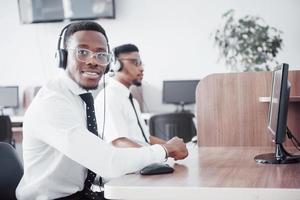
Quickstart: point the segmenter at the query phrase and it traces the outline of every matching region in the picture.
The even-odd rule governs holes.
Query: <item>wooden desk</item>
[[[273,152],[272,147],[200,147],[199,149],[195,147],[190,150],[190,154],[188,158],[182,161],[178,161],[177,164],[172,164],[176,171],[172,174],[149,176],[142,176],[136,173],[128,175],[112,180],[105,185],[105,197],[109,199],[127,199],[133,200],[137,199],[166,200],[174,200],[178,199],[197,200],[201,199],[206,200],[270,200],[300,200],[300,164],[278,165],[271,165],[257,164],[253,159],[255,155],[263,153]]]

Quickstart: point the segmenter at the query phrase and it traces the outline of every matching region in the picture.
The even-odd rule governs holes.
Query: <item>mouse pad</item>
[[[154,163],[152,164],[151,164],[147,166],[140,170],[140,174],[143,175],[153,175],[162,174],[173,173],[174,171],[174,169],[167,164],[163,163]]]

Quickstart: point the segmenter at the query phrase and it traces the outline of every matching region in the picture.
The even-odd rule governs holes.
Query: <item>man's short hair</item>
[[[103,27],[97,23],[92,21],[78,21],[80,22],[75,22],[70,24],[67,29],[64,36],[64,42],[63,40],[64,47],[67,47],[67,43],[69,39],[75,32],[80,31],[96,31],[102,33],[106,39],[108,45],[108,39],[105,31]],[[108,47],[109,49],[109,46]]]
[[[120,55],[118,54],[124,53],[139,52],[138,47],[133,44],[126,44],[118,46],[113,49],[114,56],[117,58]]]

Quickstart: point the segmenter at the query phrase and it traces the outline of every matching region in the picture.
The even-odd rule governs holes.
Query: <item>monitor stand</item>
[[[177,113],[182,113],[185,112],[183,113],[191,112],[189,110],[185,110],[184,105],[186,104],[183,103],[179,103],[181,104],[177,104],[177,107],[175,111]]]
[[[292,155],[285,150],[282,144],[282,143],[276,144],[276,146],[275,153],[270,153],[258,155],[254,158],[256,162],[266,164],[281,164],[296,163],[300,163],[300,156],[296,155]]]

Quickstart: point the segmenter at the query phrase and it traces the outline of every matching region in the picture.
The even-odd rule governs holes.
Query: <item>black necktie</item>
[[[133,102],[133,98],[131,93],[130,92],[129,98],[135,113],[137,120],[137,122],[141,130],[143,136],[147,144],[148,143],[149,143],[146,137],[142,127],[139,120],[135,107]]]
[[[96,119],[94,107],[94,102],[93,97],[91,93],[86,93],[79,95],[86,104],[86,111],[87,123],[87,127],[89,131],[96,135],[98,135]],[[84,189],[83,191],[87,198],[94,199],[98,199],[97,196],[100,195],[96,193],[91,190],[91,186],[95,179],[96,175],[97,174],[88,169],[88,174],[85,181],[84,185]],[[102,179],[100,176],[100,186],[102,183]]]

